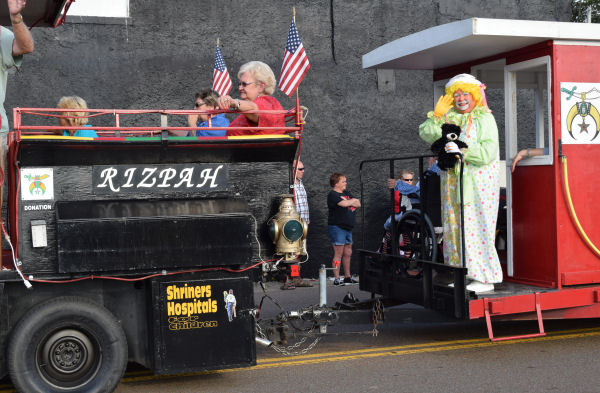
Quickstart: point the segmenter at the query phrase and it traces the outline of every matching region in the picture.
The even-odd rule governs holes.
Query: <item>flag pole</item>
[[[299,87],[297,87],[296,90],[296,114],[295,118],[296,124],[297,127],[301,126],[300,106],[299,103]],[[298,161],[300,157],[300,151],[298,151],[295,163],[293,166],[294,174],[294,186],[295,184],[296,180],[297,166]],[[296,12],[295,7],[293,7],[293,23],[295,24],[295,20]],[[293,190],[294,192],[294,200],[295,202],[296,194],[295,186]]]
[[[296,117],[295,122],[296,120],[296,126],[300,126],[302,124],[300,107],[299,100],[299,90],[297,87],[296,92]]]
[[[220,40],[218,36],[217,39],[217,47],[219,47],[220,43],[219,44]]]
[[[296,126],[300,126],[301,122],[300,112],[299,97],[299,87],[297,87],[296,90]],[[296,16],[296,12],[295,7],[292,7],[293,15],[293,19],[294,25],[296,22],[295,18]]]
[[[300,126],[301,122],[300,110],[299,99],[299,85],[296,89],[296,126]],[[294,6],[293,8],[293,19],[294,25],[296,22],[295,17],[296,15],[296,11]]]

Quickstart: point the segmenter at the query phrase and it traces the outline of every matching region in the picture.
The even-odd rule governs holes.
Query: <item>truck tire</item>
[[[30,393],[69,392],[112,392],[121,380],[127,364],[127,342],[122,328],[114,316],[105,308],[85,298],[73,297],[59,297],[34,306],[21,319],[12,330],[9,340],[7,355],[9,373],[12,381],[18,391]]]

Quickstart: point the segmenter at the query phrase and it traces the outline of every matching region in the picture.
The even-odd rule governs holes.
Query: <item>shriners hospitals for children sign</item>
[[[590,83],[562,82],[560,91],[561,109],[561,125],[562,133],[561,138],[563,144],[600,144],[600,83]]]

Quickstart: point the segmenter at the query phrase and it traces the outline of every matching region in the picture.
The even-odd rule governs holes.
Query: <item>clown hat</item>
[[[486,87],[485,84],[482,83],[471,74],[462,73],[464,74],[459,74],[450,79],[445,86],[446,90],[456,83],[460,83],[471,84],[479,87],[481,95],[481,103],[484,107],[488,108],[486,96],[484,91]]]
[[[451,87],[454,83],[460,82],[469,84],[473,84],[477,86],[481,86],[483,84],[478,80],[474,77],[475,76],[468,74],[464,73],[455,76],[449,80],[445,86],[447,88]]]

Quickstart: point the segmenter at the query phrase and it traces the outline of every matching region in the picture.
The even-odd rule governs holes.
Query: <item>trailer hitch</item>
[[[339,318],[337,312],[325,306],[312,306],[307,308],[295,311],[288,311],[280,313],[276,318],[281,322],[286,322],[292,320],[300,320],[308,322],[312,322],[317,325],[325,324],[330,325],[334,324]]]

